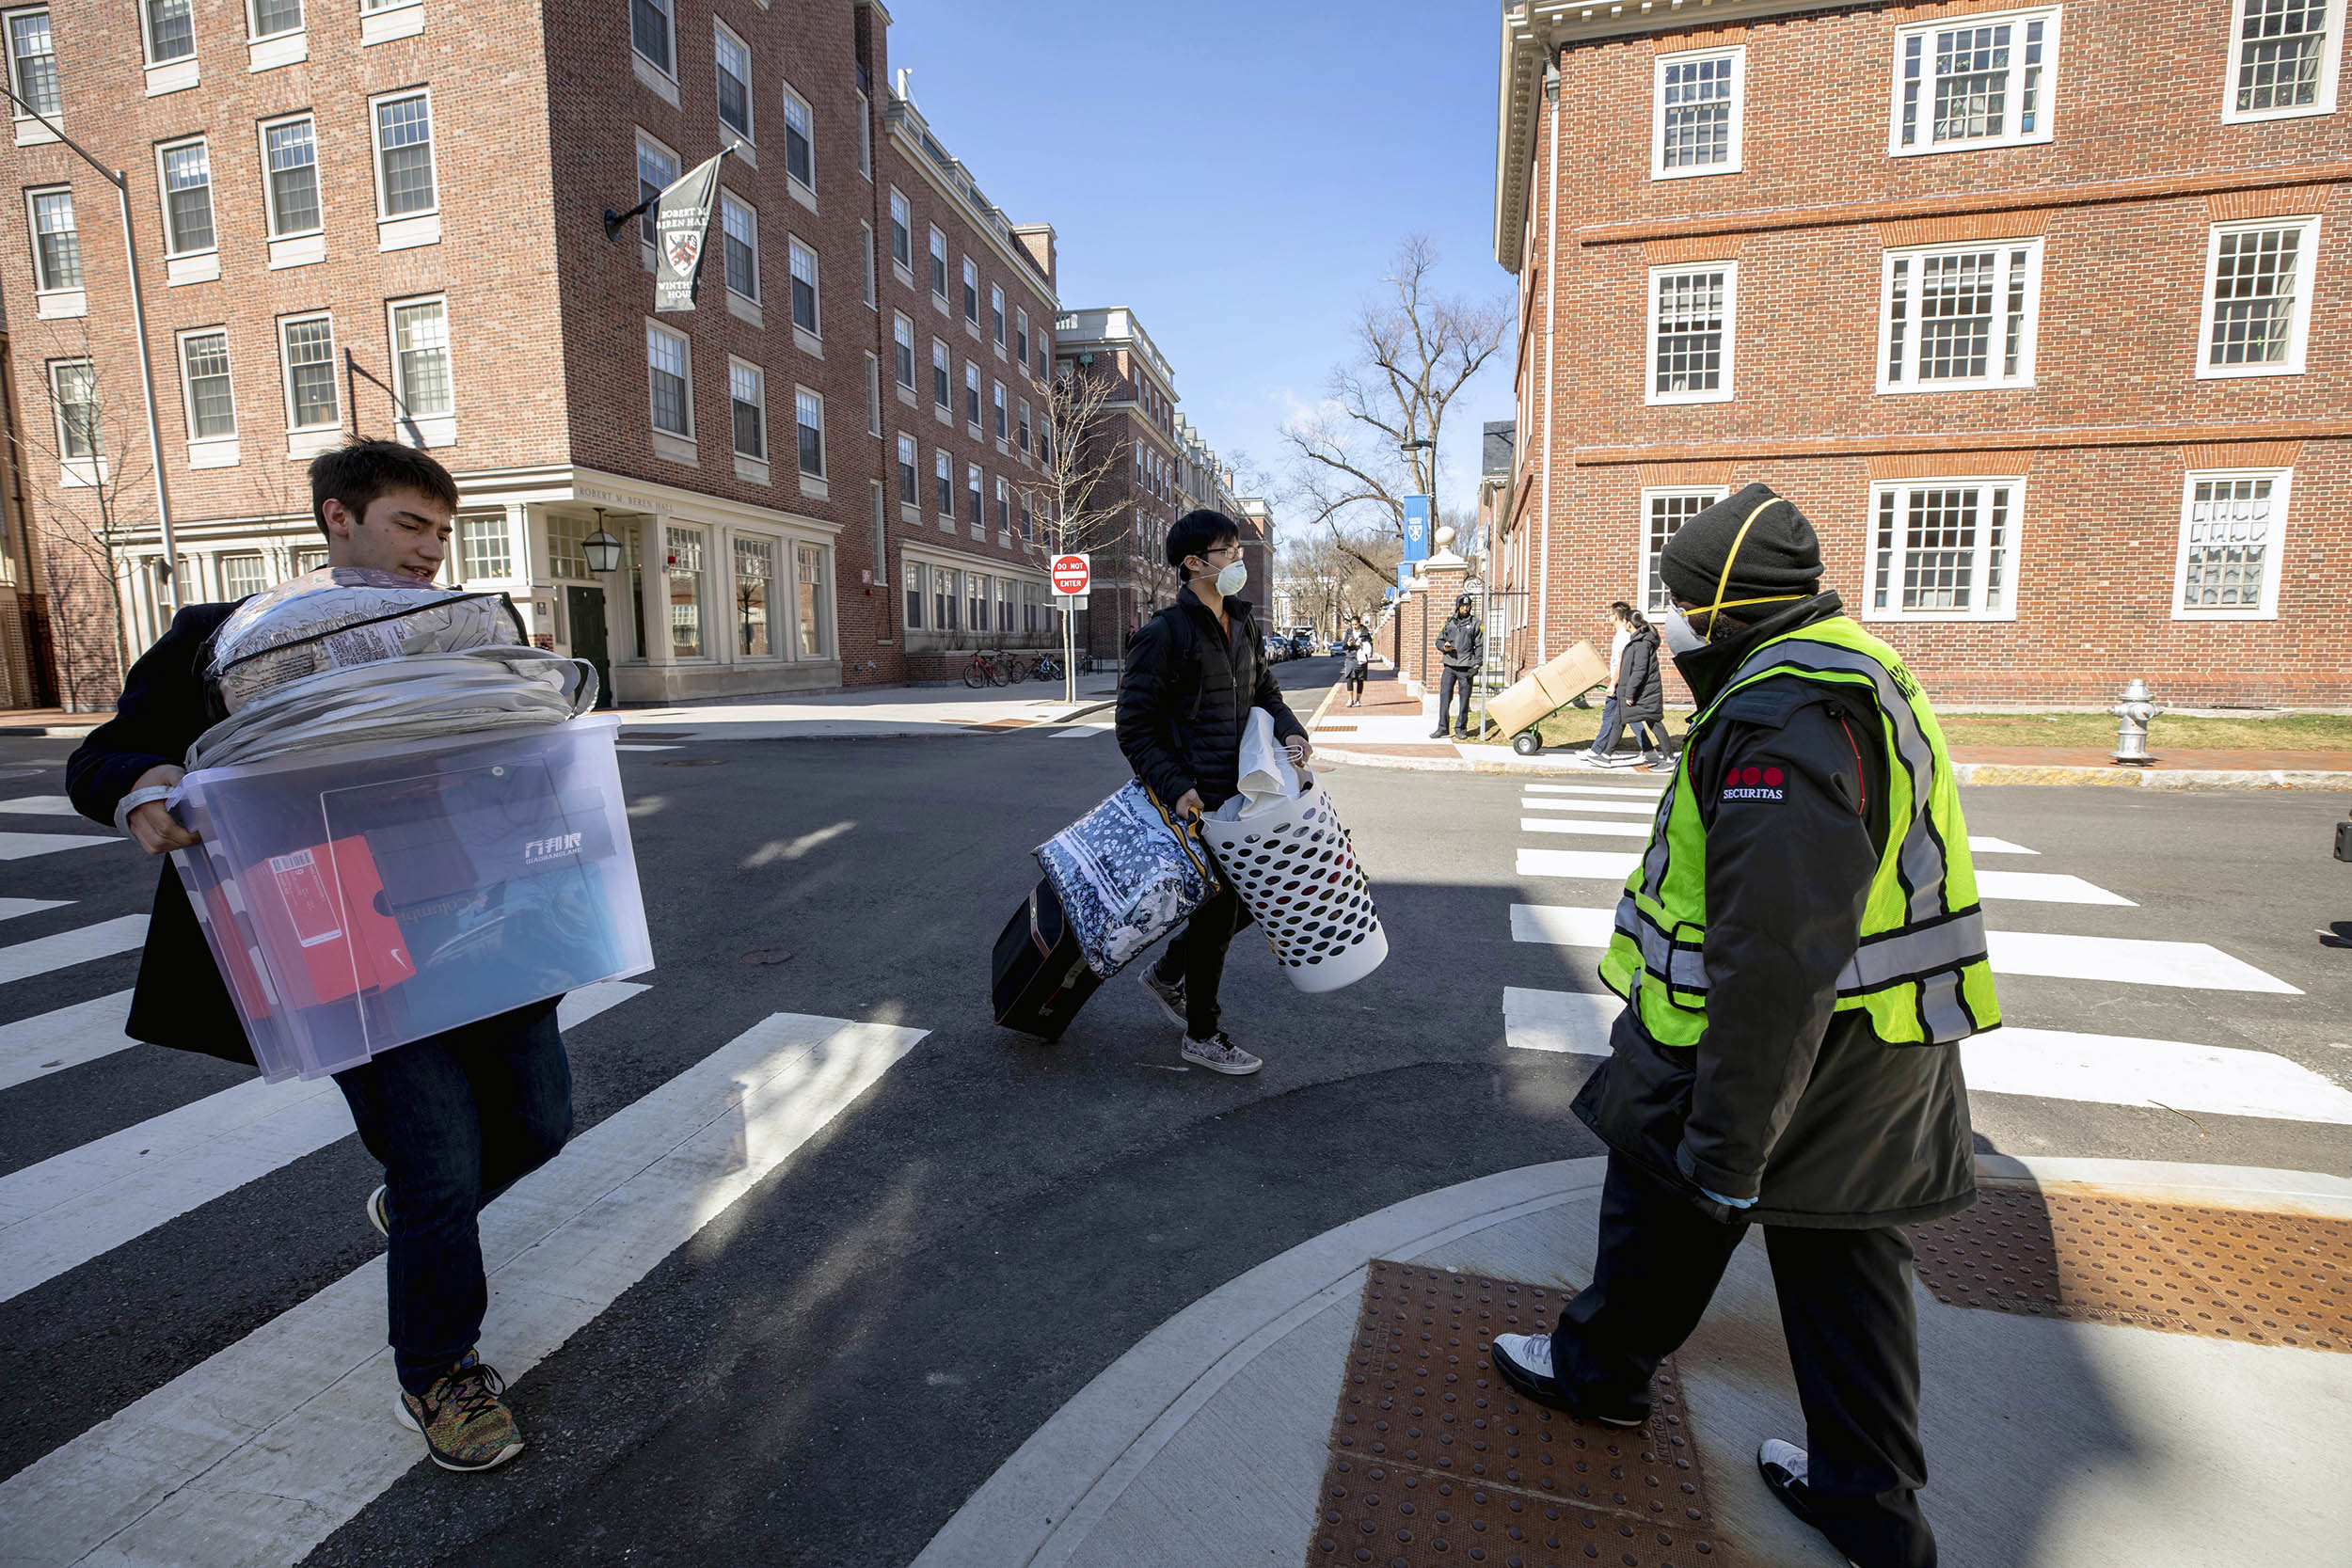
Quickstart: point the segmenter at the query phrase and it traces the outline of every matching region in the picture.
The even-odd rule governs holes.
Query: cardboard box
[[[1505,736],[1516,736],[1607,679],[1607,666],[1589,642],[1579,641],[1504,690],[1487,699],[1487,716]]]

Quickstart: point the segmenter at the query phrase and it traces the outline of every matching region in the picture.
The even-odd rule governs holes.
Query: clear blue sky
[[[1050,221],[1058,232],[1061,302],[1067,307],[1131,305],[1174,368],[1184,412],[1221,453],[1240,452],[1279,474],[1283,420],[1321,397],[1330,368],[1346,355],[1348,322],[1405,235],[1424,230],[1438,243],[1444,292],[1507,299],[1512,280],[1491,259],[1493,138],[1499,6],[1460,0],[1374,0],[1350,6],[1195,0],[1180,8],[1114,0],[892,0],[891,67],[913,69],[912,94],[934,131],[1013,222]],[[1440,472],[1444,505],[1468,507],[1474,498],[1479,424],[1513,415],[1507,347],[1451,411]]]

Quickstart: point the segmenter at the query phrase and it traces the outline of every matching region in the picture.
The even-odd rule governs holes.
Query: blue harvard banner
[[[1426,559],[1430,555],[1432,499],[1424,495],[1414,495],[1404,498],[1405,561],[1410,562]]]

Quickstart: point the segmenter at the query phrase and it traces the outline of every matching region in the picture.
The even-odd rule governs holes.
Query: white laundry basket
[[[1386,958],[1388,947],[1366,878],[1328,796],[1309,778],[1296,798],[1267,803],[1248,816],[1230,820],[1209,817],[1202,829],[1223,874],[1265,933],[1278,961],[1295,988],[1308,992],[1332,991],[1370,974]]]

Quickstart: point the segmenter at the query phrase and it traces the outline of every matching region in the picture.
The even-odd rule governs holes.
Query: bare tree
[[[1375,617],[1382,604],[1386,588],[1394,581],[1395,560],[1402,556],[1399,541],[1365,536],[1345,537],[1329,529],[1295,536],[1280,546],[1279,568],[1282,589],[1300,614],[1313,623],[1319,635],[1336,635],[1349,617],[1359,613]],[[1366,563],[1367,555],[1375,562],[1387,557],[1387,568]]]
[[[1393,540],[1402,552],[1405,495],[1435,493],[1436,456],[1449,405],[1500,350],[1513,319],[1508,301],[1479,302],[1436,293],[1432,281],[1438,251],[1428,235],[1415,234],[1403,243],[1384,280],[1386,292],[1363,305],[1353,326],[1354,354],[1333,371],[1326,403],[1284,426],[1293,484],[1286,503],[1311,528],[1323,527],[1368,569],[1379,570],[1375,555],[1357,546],[1365,538]]]
[[[101,627],[113,651],[113,689],[119,690],[132,657],[125,605],[131,563],[119,545],[128,534],[154,525],[152,451],[146,439],[143,403],[135,389],[119,398],[90,341],[87,321],[46,322],[40,416],[12,424],[10,434],[20,474],[56,476],[26,520],[42,546],[64,705],[77,712],[98,696],[88,686],[109,673],[87,668],[79,657]],[[58,554],[85,568],[58,570]]]
[[[1014,483],[1033,520],[1025,546],[1047,557],[1091,551],[1118,537],[1126,509],[1112,487],[1112,477],[1127,460],[1127,443],[1107,436],[1105,408],[1117,390],[1111,378],[1079,366],[1067,366],[1049,382],[1032,384],[1044,404],[1036,469]],[[1065,632],[1063,663],[1066,700],[1074,702],[1073,637]]]

